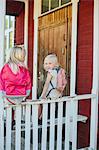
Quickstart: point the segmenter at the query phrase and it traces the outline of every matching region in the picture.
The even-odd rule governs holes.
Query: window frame
[[[71,1],[66,3],[66,4],[61,5],[61,0],[59,0],[59,6],[53,9],[51,9],[51,0],[49,0],[49,10],[46,12],[42,13],[42,0],[40,0],[40,4],[39,7],[40,5],[39,10],[39,17],[50,13],[54,11],[67,6],[71,4],[72,4],[72,0]]]
[[[10,34],[12,31],[12,48],[14,45],[14,36],[15,32],[14,34],[15,21],[15,17],[6,15],[5,18],[5,20],[8,19],[8,28],[5,27],[5,32],[6,42],[5,53],[4,51],[5,55],[4,58],[5,56],[4,61],[8,60],[7,59],[7,56],[9,52],[10,47],[11,49],[10,44]],[[13,24],[12,23],[12,27],[10,27],[10,20],[12,20]]]

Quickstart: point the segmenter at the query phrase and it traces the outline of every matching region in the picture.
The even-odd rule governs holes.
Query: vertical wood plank
[[[69,150],[69,146],[70,134],[70,102],[68,100],[66,103],[66,112],[65,117],[66,115],[65,126],[65,150]]]
[[[44,51],[46,57],[47,54],[48,56],[49,43],[48,44],[49,38],[49,30],[46,30],[45,28],[44,32],[45,30],[44,34],[44,38],[45,44],[44,43],[45,47],[44,45],[45,49],[45,53]]]
[[[47,142],[47,122],[48,108],[48,104],[43,104],[43,114],[42,118],[43,116],[42,120],[43,118],[42,123],[42,143],[40,144],[42,144],[41,148],[42,150],[46,150]]]
[[[17,105],[19,106],[16,106],[16,111],[14,112],[16,116],[16,130],[15,143],[15,150],[21,150],[21,105]]]
[[[62,121],[63,107],[63,102],[58,102],[58,123],[57,136],[57,150],[61,150],[62,148]]]
[[[7,112],[6,115],[7,113],[6,118],[6,150],[11,150],[11,123],[12,119],[11,121],[12,117],[12,108],[10,106],[7,108]]]
[[[50,120],[50,134],[49,147],[50,150],[54,150],[55,134],[55,103],[50,103],[50,117],[51,115]]]
[[[72,127],[72,150],[77,150],[77,119],[78,105],[78,101],[72,101],[72,114],[73,118]]]
[[[97,148],[96,149],[97,145],[97,136],[98,122],[99,121],[98,118],[98,94],[96,98],[92,98],[91,101],[91,115],[90,128],[90,146],[91,148],[96,150]]]
[[[3,101],[1,93],[0,94],[0,99],[1,97],[0,104],[0,149],[3,150],[4,150],[4,110]]]
[[[4,41],[5,33],[5,21],[6,7],[6,0],[0,0],[0,71],[4,64],[5,53],[4,51],[5,39]]]
[[[27,103],[26,107],[25,118],[25,150],[30,150],[30,121],[31,109],[31,105],[28,105]]]
[[[53,53],[54,45],[54,28],[49,28],[49,53]]]
[[[33,150],[38,150],[38,105],[32,105],[32,115],[33,129]]]

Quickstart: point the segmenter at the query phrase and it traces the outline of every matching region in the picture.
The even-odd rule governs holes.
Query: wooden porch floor
[[[12,138],[11,146],[11,150],[15,150],[15,134],[13,131],[12,135],[11,139]],[[21,139],[21,150],[25,150],[25,147],[24,149],[25,145],[25,140],[23,136]],[[34,149],[33,148],[33,144],[31,142],[30,146],[30,150]],[[41,143],[39,143],[38,146],[38,150],[41,150]],[[62,150],[66,149],[64,147],[64,140],[62,143]],[[57,146],[56,148],[57,143],[55,141],[55,149],[53,150],[57,150]],[[45,150],[49,150],[49,143],[47,143],[47,149]],[[97,146],[97,150],[99,150],[99,143]],[[4,148],[5,146],[4,150],[6,150],[6,146],[5,145],[7,144],[4,144]],[[72,147],[70,143],[70,150],[72,150]],[[89,150],[86,148],[84,149],[82,150]],[[6,141],[6,136],[5,138],[5,143]],[[79,150],[80,150],[80,149],[79,148]]]
[[[15,150],[15,132],[12,132],[11,140],[12,138],[11,143],[11,150]],[[24,137],[21,137],[21,150],[25,150],[25,141]],[[63,140],[62,145],[62,150],[66,149],[64,147],[65,145]],[[33,148],[33,144],[31,142],[30,146],[30,150],[34,149]],[[38,150],[41,150],[41,143],[39,143],[38,146]],[[5,139],[5,141],[4,148],[5,146],[4,150],[6,150],[6,136]],[[49,144],[47,141],[47,146],[46,150],[49,150]],[[57,143],[55,141],[55,146],[54,150],[57,150],[57,146],[56,148]],[[70,149],[68,150],[72,150],[71,143],[70,145]]]
[[[12,138],[11,146],[11,150],[15,150],[15,134],[13,131],[12,135],[11,139]],[[25,147],[24,149],[25,145],[25,140],[23,136],[21,139],[21,150],[25,150]],[[63,140],[62,145],[62,150],[66,149],[64,147],[64,145],[65,145]],[[34,149],[33,148],[33,144],[31,142],[30,146],[30,150]],[[41,143],[39,143],[38,146],[38,150],[41,150]],[[57,143],[55,141],[55,146],[54,150],[57,150],[57,146],[56,148]],[[49,144],[47,141],[47,149],[45,150],[49,150]],[[70,143],[70,149],[68,150],[72,150],[72,147]],[[98,143],[97,150],[99,150],[99,145]],[[84,149],[82,150],[89,150],[86,148]],[[4,149],[5,150],[6,150],[6,145]],[[5,136],[5,140],[6,142],[6,138]],[[80,150],[80,149],[79,148],[79,150]]]

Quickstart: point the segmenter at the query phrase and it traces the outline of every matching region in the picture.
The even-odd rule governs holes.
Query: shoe
[[[12,120],[12,130],[14,130],[15,126],[15,120]]]
[[[42,125],[42,119],[38,119],[38,125]]]

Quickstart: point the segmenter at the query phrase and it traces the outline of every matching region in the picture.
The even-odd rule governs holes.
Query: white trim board
[[[37,97],[37,65],[38,57],[37,59],[38,51],[38,18],[39,14],[38,16],[39,12],[39,8],[38,10],[39,6],[39,0],[34,0],[34,19],[33,17],[34,21],[34,43],[33,41],[34,45],[33,60],[33,80],[32,95],[32,99],[36,99]]]
[[[28,62],[28,9],[29,5],[28,7],[29,0],[25,0],[25,13],[24,26],[24,45],[26,52],[26,58],[25,63],[27,66]]]
[[[97,133],[98,129],[97,131],[98,125],[97,127],[98,123],[98,100],[99,84],[99,0],[94,0],[94,16],[93,25],[94,23],[93,28],[94,26],[93,30],[94,28],[93,32],[94,30],[93,37],[93,78],[92,93],[93,95],[93,93],[97,95],[98,96],[94,99],[92,99],[91,104],[91,117],[92,115],[90,130],[90,147],[91,147],[95,150],[97,149]]]
[[[0,0],[0,69],[3,67],[4,63],[4,27],[5,17],[5,13],[6,1],[4,0]]]
[[[71,36],[72,34],[71,41],[71,69],[70,73],[71,71],[70,80],[71,78],[70,83],[70,96],[74,96],[75,94],[75,88],[76,84],[75,86],[76,82],[76,53],[77,39],[77,18],[78,4],[78,0],[72,0],[72,31]]]

